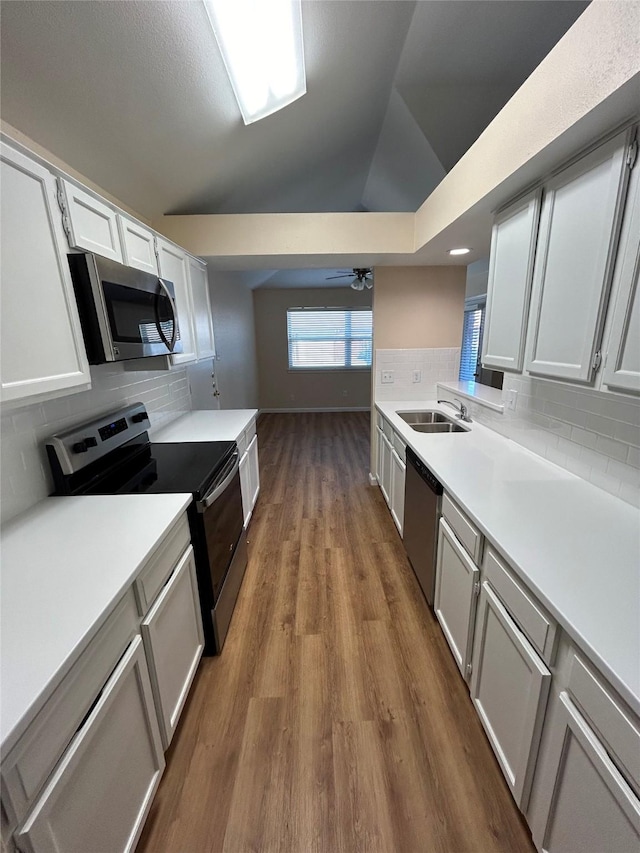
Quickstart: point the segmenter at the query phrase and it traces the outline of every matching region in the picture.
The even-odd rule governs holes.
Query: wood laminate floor
[[[534,851],[526,826],[513,802],[439,626],[426,605],[379,489],[369,486],[369,413],[265,415],[259,425],[261,492],[249,530],[249,565],[222,656],[203,660],[167,759],[167,766],[137,853],[243,853],[249,851],[292,853],[430,853],[462,851],[520,853]]]

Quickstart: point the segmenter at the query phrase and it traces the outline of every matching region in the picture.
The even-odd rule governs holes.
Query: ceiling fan
[[[353,279],[350,285],[352,289],[362,291],[365,287],[370,290],[373,286],[372,268],[353,268],[352,271],[345,270],[339,271],[339,275],[327,277],[326,280],[345,278],[351,278]]]

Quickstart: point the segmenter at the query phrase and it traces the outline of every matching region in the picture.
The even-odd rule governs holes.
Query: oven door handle
[[[199,513],[202,513],[218,499],[225,490],[239,469],[239,455],[237,449],[232,455],[219,476],[213,484],[210,490],[201,500],[196,502],[196,506]]]
[[[166,345],[170,352],[173,352],[176,340],[177,332],[177,315],[175,302],[169,290],[160,276],[157,281],[165,294],[171,307],[172,315],[172,324],[173,332],[170,341],[167,338],[162,328],[160,319],[157,308],[157,299],[156,302],[156,326],[162,341]]]

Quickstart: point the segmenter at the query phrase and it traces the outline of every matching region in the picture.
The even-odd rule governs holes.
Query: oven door
[[[206,496],[195,505],[201,518],[206,548],[209,574],[214,604],[217,600],[243,529],[243,516],[239,468],[239,457],[237,449],[232,455]]]

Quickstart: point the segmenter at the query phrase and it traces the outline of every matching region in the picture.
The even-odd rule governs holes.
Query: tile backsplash
[[[192,408],[186,368],[169,371],[125,371],[123,365],[100,365],[91,368],[92,386],[90,390],[16,408],[5,408],[0,419],[1,487],[1,521],[4,523],[46,497],[53,488],[43,441],[51,435],[115,408],[139,401],[145,403],[153,428],[160,427]]]
[[[375,400],[390,400],[432,399],[435,395],[437,381],[456,381],[458,377],[461,347],[449,348],[405,349],[376,349],[375,354]],[[383,382],[383,373],[390,373],[392,382]],[[419,371],[420,381],[414,381],[414,371]]]
[[[516,407],[501,414],[469,401],[469,408],[474,419],[612,494],[633,505],[640,506],[640,399],[581,388],[555,381],[505,374],[502,395],[504,402],[512,391],[517,392]],[[451,392],[442,392],[449,399],[456,395]]]

